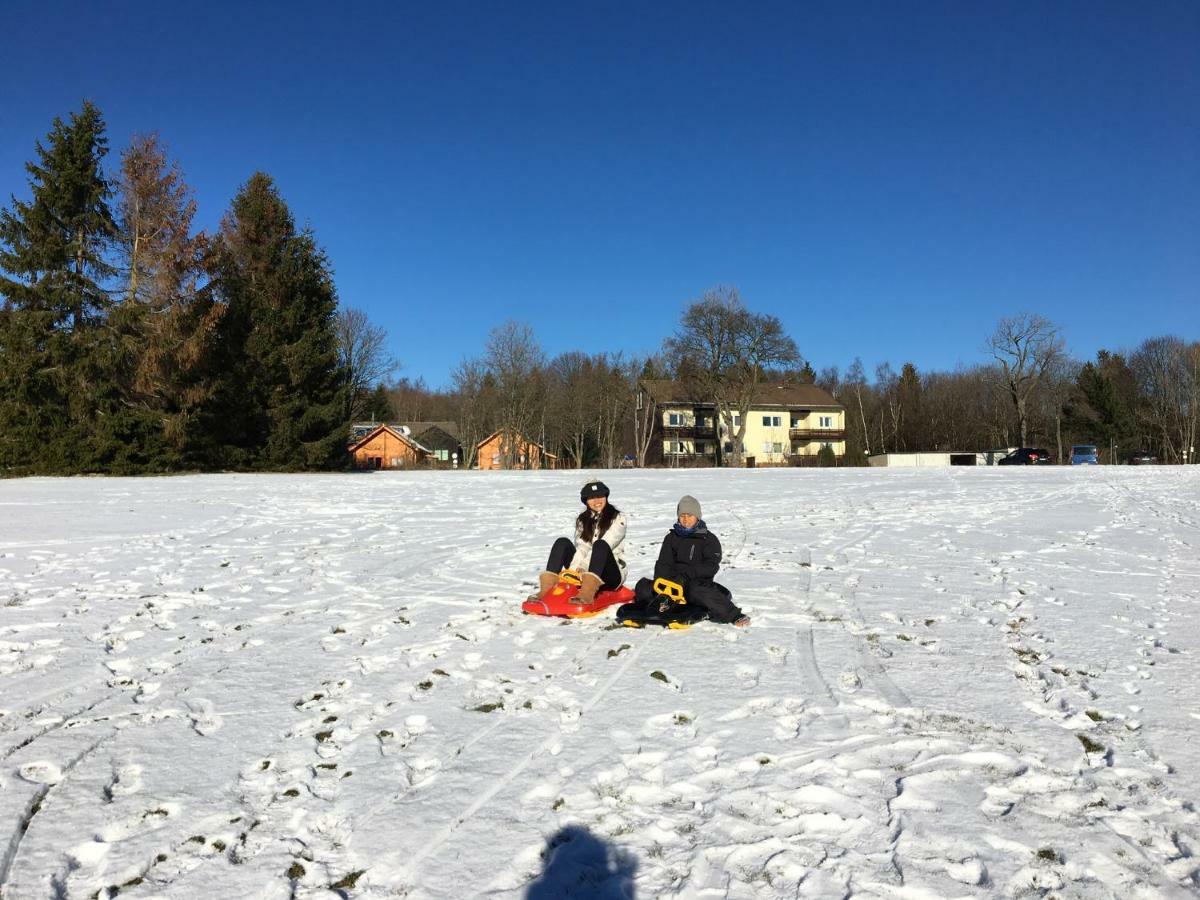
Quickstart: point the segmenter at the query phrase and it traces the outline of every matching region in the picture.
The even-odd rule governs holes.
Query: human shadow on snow
[[[544,867],[541,876],[527,888],[526,900],[563,900],[567,898],[582,900],[636,900],[634,880],[638,865],[632,854],[597,837],[583,826],[571,825],[561,829],[549,838],[542,853]]]

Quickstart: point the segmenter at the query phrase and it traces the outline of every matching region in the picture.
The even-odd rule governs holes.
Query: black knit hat
[[[601,481],[592,481],[583,485],[580,492],[581,502],[586,503],[591,499],[598,497],[608,497],[610,493],[609,488]]]

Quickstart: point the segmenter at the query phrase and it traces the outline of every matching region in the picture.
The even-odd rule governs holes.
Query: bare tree
[[[391,374],[399,368],[399,363],[386,352],[387,333],[383,328],[373,324],[365,312],[359,309],[346,307],[339,310],[334,324],[340,362],[348,374],[349,389],[347,397],[347,416],[352,421],[358,419],[368,403],[371,392]]]
[[[463,360],[452,375],[458,402],[458,417],[457,422],[464,455],[463,468],[470,469],[476,462],[475,458],[480,441],[495,430],[495,390],[494,383],[483,361],[475,359]]]
[[[643,359],[634,359],[626,366],[626,379],[634,398],[632,405],[633,425],[632,433],[635,462],[638,468],[645,467],[647,455],[655,432],[658,414],[657,402],[651,393],[645,388],[643,382],[648,379],[661,379],[667,376],[665,363],[660,356],[651,356]]]
[[[633,394],[631,385],[625,374],[626,362],[623,354],[617,353],[611,358],[603,354],[597,358],[598,379],[597,414],[597,442],[604,465],[610,468],[615,467],[620,449],[621,426],[629,409],[633,404]]]
[[[520,464],[525,442],[532,439],[540,417],[543,394],[543,352],[529,324],[509,320],[491,331],[485,349],[484,364],[494,383],[496,399],[496,423],[501,432],[501,465],[507,470]]]
[[[1200,392],[1197,377],[1200,372],[1200,351],[1195,343],[1190,346],[1176,336],[1162,336],[1144,341],[1133,354],[1130,361],[1142,398],[1143,411],[1161,448],[1162,460],[1172,462],[1185,462],[1195,444],[1197,429],[1197,402]]]
[[[592,430],[596,416],[597,387],[595,383],[593,361],[585,354],[577,350],[557,356],[549,365],[547,375],[551,389],[548,394],[546,407],[550,420],[547,430],[558,446],[564,448],[578,469],[583,467],[588,438]]]
[[[1037,314],[1026,313],[1002,319],[986,345],[999,366],[1000,385],[1011,399],[1016,416],[1018,433],[1021,446],[1027,446],[1028,434],[1028,409],[1029,399],[1048,372],[1064,354],[1064,344],[1056,325]]]
[[[866,456],[870,456],[870,443],[869,432],[863,399],[863,395],[866,388],[866,377],[861,359],[856,357],[846,374],[845,382],[853,391],[859,411],[863,434],[864,445],[863,449]]]
[[[777,317],[752,313],[744,307],[735,288],[716,287],[686,309],[676,334],[666,342],[666,351],[674,359],[677,369],[701,396],[710,397],[731,438],[731,463],[736,466],[742,464],[742,446],[750,408],[767,369],[798,363],[800,357],[794,341],[784,333]],[[718,463],[721,457],[721,443],[718,439]]]

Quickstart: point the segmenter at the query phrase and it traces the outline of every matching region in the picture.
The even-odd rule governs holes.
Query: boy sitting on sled
[[[685,495],[677,504],[677,520],[664,539],[654,571],[654,579],[642,578],[635,586],[636,603],[646,607],[655,601],[654,580],[664,579],[681,585],[687,605],[703,608],[712,621],[746,627],[751,620],[734,604],[730,590],[713,580],[719,569],[722,553],[719,539],[708,530],[701,516],[701,506],[693,496]]]

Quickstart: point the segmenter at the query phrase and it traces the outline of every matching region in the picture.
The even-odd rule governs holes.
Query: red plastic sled
[[[582,604],[571,602],[581,589],[579,575],[572,570],[566,570],[560,575],[557,585],[542,600],[528,599],[523,602],[522,609],[525,614],[574,618],[585,618],[597,615],[609,607],[630,602],[634,599],[634,592],[630,588],[622,586],[614,590],[599,591],[591,604]]]

